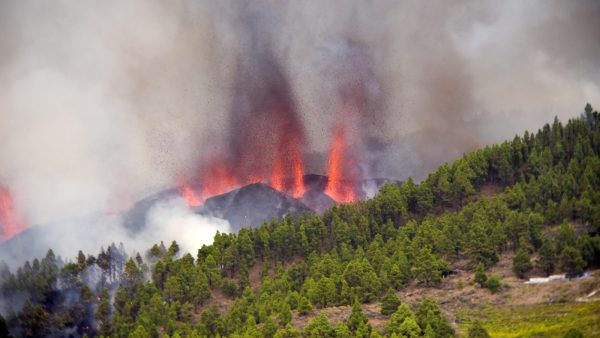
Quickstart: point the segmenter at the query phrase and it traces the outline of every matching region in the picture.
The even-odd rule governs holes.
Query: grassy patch
[[[587,337],[600,337],[600,301],[586,303],[543,304],[530,306],[499,307],[485,306],[483,310],[462,310],[457,318],[461,332],[466,333],[473,319],[479,318],[486,329],[492,337],[562,337],[570,328],[577,328]]]

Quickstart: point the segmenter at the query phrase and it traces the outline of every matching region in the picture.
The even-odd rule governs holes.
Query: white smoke
[[[586,101],[600,106],[600,24],[600,2],[593,0],[569,1],[484,1],[480,2],[348,0],[343,2],[258,0],[249,4],[237,1],[149,0],[70,1],[5,0],[0,2],[0,185],[8,186],[17,206],[31,224],[44,224],[43,238],[29,246],[62,247],[72,255],[79,249],[91,252],[108,241],[125,242],[130,239],[116,221],[56,222],[126,208],[153,192],[178,184],[178,177],[196,173],[199,158],[215,149],[214,143],[227,131],[237,62],[253,44],[242,37],[240,19],[257,20],[258,32],[268,34],[273,55],[286,73],[305,125],[311,153],[323,154],[328,150],[336,104],[337,80],[328,69],[338,62],[342,71],[353,65],[336,46],[347,41],[361,47],[359,60],[365,60],[379,104],[364,129],[377,136],[383,152],[368,160],[380,164],[373,177],[423,177],[438,165],[483,144],[501,140],[549,121],[557,114],[562,120],[579,114]],[[185,238],[205,239],[193,229],[227,226],[217,221],[183,214],[177,205],[153,210],[156,236],[174,236],[189,230]],[[311,164],[307,172],[324,173],[326,161]],[[197,242],[185,244],[192,251]]]
[[[214,236],[217,231],[224,233],[230,232],[230,224],[225,220],[209,216],[202,216],[191,212],[185,201],[181,198],[175,198],[166,201],[162,201],[153,206],[148,213],[146,222],[147,228],[137,236],[136,241],[140,241],[143,243],[156,243],[157,239],[165,241],[168,243],[175,240],[183,251],[191,253],[194,257],[201,245],[212,243]]]
[[[99,215],[76,219],[72,219],[35,226],[26,230],[29,234],[25,236],[18,237],[0,250],[0,259],[13,267],[20,265],[26,260],[42,257],[48,249],[52,249],[56,255],[68,260],[76,256],[78,250],[82,250],[87,254],[96,255],[102,247],[106,249],[112,243],[118,244],[123,243],[127,253],[133,256],[137,252],[144,254],[153,244],[163,242],[168,246],[172,241],[176,241],[180,247],[182,253],[191,253],[194,257],[203,244],[211,244],[216,232],[227,233],[231,231],[229,223],[222,219],[193,213],[182,198],[173,198],[157,202],[148,212],[146,216],[146,227],[141,232],[132,232],[124,227],[122,217],[118,215]]]

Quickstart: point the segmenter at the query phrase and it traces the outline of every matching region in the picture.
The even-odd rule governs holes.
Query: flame
[[[344,179],[345,171],[344,160],[348,155],[348,148],[345,130],[343,127],[338,127],[335,132],[329,154],[328,173],[328,182],[325,191],[325,193],[339,203],[348,203],[356,201],[356,195],[352,183]]]
[[[202,204],[202,202],[196,195],[190,184],[184,183],[184,184],[180,186],[180,192],[182,196],[190,207],[198,206]]]
[[[239,182],[232,173],[228,166],[223,161],[213,161],[207,169],[202,175],[202,185],[200,194],[203,200],[205,200],[213,196],[225,193],[239,186]]]
[[[0,187],[0,223],[2,227],[0,234],[0,240],[6,240],[12,237],[26,228],[26,224],[17,214],[14,205],[12,197],[10,193],[6,188]]]
[[[297,151],[293,151],[290,155],[291,155],[291,159],[293,179],[293,184],[291,189],[291,193],[294,198],[299,198],[303,196],[306,190],[304,184],[304,166],[300,155]]]
[[[275,189],[282,192],[291,194],[295,198],[300,198],[305,192],[304,179],[303,181],[304,171],[304,166],[301,154],[297,143],[284,138],[280,143],[273,167],[270,183],[271,186]]]

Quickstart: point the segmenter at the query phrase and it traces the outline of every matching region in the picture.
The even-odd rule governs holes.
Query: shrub
[[[487,280],[485,284],[485,287],[491,291],[492,293],[496,293],[499,289],[501,284],[500,285],[500,280],[498,276],[492,275]]]
[[[223,280],[223,292],[227,295],[231,297],[235,297],[238,293],[238,287],[236,282],[232,279],[227,279]]]
[[[479,320],[476,320],[469,329],[468,334],[468,338],[489,338],[490,336],[485,328],[484,328]]]
[[[390,289],[386,295],[382,298],[381,303],[381,314],[386,315],[390,315],[394,313],[398,308],[400,306],[401,302],[393,291],[393,290]]]
[[[482,287],[485,287],[485,284],[487,280],[487,276],[485,273],[484,269],[484,265],[482,263],[478,263],[480,264],[477,264],[475,275],[474,277],[474,281]]]

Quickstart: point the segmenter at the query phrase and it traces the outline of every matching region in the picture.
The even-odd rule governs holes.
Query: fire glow
[[[252,183],[263,183],[284,194],[297,199],[303,198],[307,192],[305,177],[305,162],[308,148],[302,116],[298,111],[287,75],[266,44],[264,50],[255,50],[251,58],[240,59],[236,74],[228,133],[218,140],[210,140],[216,143],[212,149],[218,153],[200,159],[199,169],[180,186],[180,193],[192,208],[201,205],[209,198]],[[362,142],[349,137],[360,137],[360,133],[352,133],[365,110],[365,87],[351,84],[340,87],[341,102],[336,117],[327,165],[328,182],[325,191],[320,190],[338,203],[349,203],[357,200],[357,191],[355,186],[361,178],[358,157],[351,145]]]
[[[344,162],[348,155],[348,145],[345,130],[343,127],[338,127],[335,131],[329,154],[328,173],[328,182],[325,191],[325,193],[339,203],[348,203],[356,201],[356,195],[354,189],[353,183],[346,175]]]
[[[306,191],[304,180],[304,156],[300,134],[283,130],[277,138],[277,144],[275,153],[270,163],[263,163],[264,167],[271,167],[270,171],[262,171],[253,172],[243,171],[236,173],[229,162],[220,158],[213,159],[203,166],[198,180],[198,184],[184,183],[179,186],[180,194],[187,202],[190,207],[196,207],[202,205],[208,198],[225,193],[244,185],[255,183],[269,184],[272,188],[295,198],[302,198]],[[327,173],[328,177],[325,193],[338,203],[351,203],[357,200],[355,184],[359,178],[351,167],[355,165],[353,160],[355,157],[348,146],[348,134],[343,126],[338,126],[335,130],[330,146]],[[247,158],[243,157],[236,160],[240,168],[251,168],[252,166],[246,163],[240,163]]]
[[[6,240],[12,237],[26,228],[26,224],[18,214],[14,205],[13,199],[8,189],[0,186],[0,223],[2,226],[0,234],[0,241]]]

